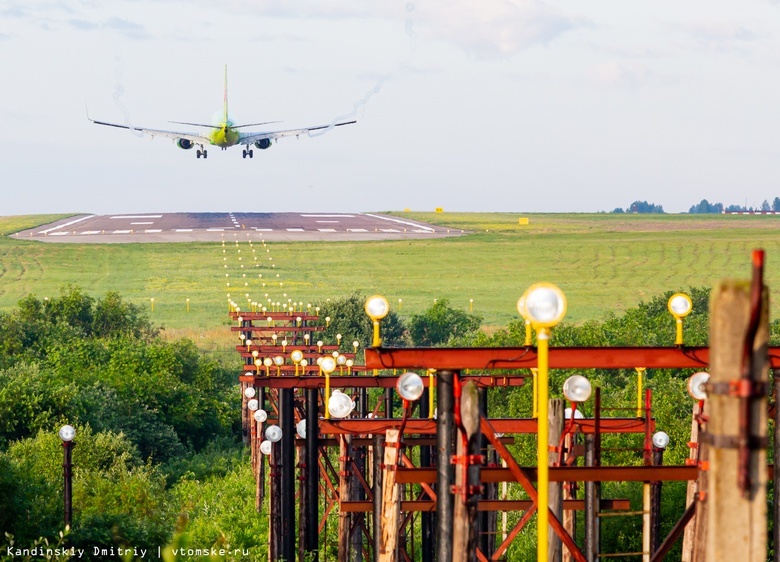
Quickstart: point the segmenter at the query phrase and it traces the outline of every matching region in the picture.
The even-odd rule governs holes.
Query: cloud
[[[701,49],[714,52],[725,52],[730,51],[745,52],[747,43],[755,41],[759,37],[756,33],[737,23],[729,21],[712,22],[679,23],[669,24],[672,28],[681,32],[696,42]]]
[[[80,19],[71,19],[67,21],[71,26],[79,30],[95,30],[100,28],[99,24]]]
[[[591,69],[591,74],[598,86],[615,89],[637,90],[646,84],[654,78],[655,74],[642,64],[634,62],[627,62],[610,61],[597,65]]]
[[[96,22],[75,18],[68,20],[68,24],[75,29],[83,31],[87,31],[106,30],[120,33],[132,39],[142,40],[150,38],[151,36],[143,25],[115,16],[113,16],[101,22]]]
[[[582,27],[591,27],[592,23],[585,18],[566,15],[554,8],[536,0],[490,0],[479,2],[456,0],[454,2],[426,4],[419,9],[422,24],[434,38],[457,45],[476,57],[486,59],[508,57],[536,45],[546,45],[565,32]]]

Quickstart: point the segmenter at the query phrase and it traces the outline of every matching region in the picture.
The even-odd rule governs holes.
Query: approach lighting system
[[[244,393],[245,397],[249,399],[254,398],[256,394],[256,390],[254,387],[250,386],[245,388]]]
[[[535,328],[548,328],[557,325],[563,318],[565,314],[567,306],[567,302],[564,293],[555,284],[544,283],[537,283],[528,288],[524,295],[524,308],[529,319]]]
[[[270,455],[272,451],[272,445],[271,441],[267,440],[264,440],[260,445],[260,451],[265,455]]]
[[[670,441],[669,435],[662,431],[657,431],[652,437],[652,441],[654,446],[659,449],[665,449],[668,445]]]
[[[580,403],[587,401],[591,394],[592,389],[591,384],[587,378],[581,375],[573,375],[564,381],[563,389],[563,393],[567,400],[571,402]]]
[[[405,401],[412,402],[418,400],[422,395],[424,391],[424,387],[422,379],[417,373],[411,372],[406,372],[399,376],[397,383],[397,390],[399,394]]]
[[[571,408],[566,407],[564,411],[564,417],[566,420],[570,420],[572,416],[572,408]],[[575,409],[574,412],[574,418],[575,420],[584,418],[584,414],[579,410]]]
[[[693,398],[698,401],[707,399],[706,385],[710,378],[710,374],[706,372],[697,372],[689,377],[687,385],[688,391]]]
[[[302,351],[300,350],[295,350],[291,352],[291,357],[292,361],[296,364],[299,364],[303,359],[304,355]]]
[[[304,418],[299,421],[296,425],[296,431],[299,437],[303,439],[306,439],[306,419]]]
[[[251,411],[255,411],[259,409],[259,402],[257,399],[253,398],[247,402],[247,408]]]
[[[75,435],[75,428],[70,425],[65,425],[60,428],[58,434],[62,441],[66,442],[70,442],[74,439]]]

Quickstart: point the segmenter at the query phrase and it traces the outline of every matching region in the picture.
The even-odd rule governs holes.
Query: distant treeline
[[[738,212],[780,212],[780,197],[775,197],[771,204],[768,200],[764,200],[760,207],[745,206],[733,204],[725,207],[723,203],[711,203],[707,200],[703,199],[697,204],[691,206],[688,212],[690,214],[716,214]],[[625,209],[619,207],[614,209],[611,213],[664,213],[662,205],[651,204],[646,201],[635,201]]]

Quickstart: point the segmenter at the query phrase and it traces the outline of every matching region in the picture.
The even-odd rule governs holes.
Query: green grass
[[[0,236],[5,236],[42,225],[51,223],[74,215],[71,214],[50,214],[48,215],[36,215],[0,216]]]
[[[63,284],[75,283],[97,297],[112,289],[151,310],[151,298],[155,298],[153,321],[172,329],[207,330],[227,324],[226,292],[244,308],[246,292],[254,300],[264,300],[266,291],[275,302],[289,298],[306,303],[355,292],[384,294],[397,311],[402,298],[401,315],[421,312],[437,298],[449,298],[453,305],[468,310],[473,298],[473,311],[483,316],[487,325],[503,325],[517,316],[515,301],[532,282],[549,281],[560,285],[569,299],[567,319],[578,322],[621,311],[662,292],[711,285],[723,277],[750,277],[750,251],[758,246],[768,250],[766,279],[777,304],[780,288],[780,217],[656,215],[545,215],[444,213],[440,214],[395,213],[400,216],[433,222],[475,233],[457,238],[378,242],[270,243],[264,249],[257,234],[253,234],[255,254],[261,267],[255,267],[247,237],[223,247],[219,243],[163,244],[55,244],[0,238],[0,309],[12,308],[20,298],[32,292],[40,297],[55,295]],[[24,222],[47,222],[42,218],[0,217],[0,232]],[[528,226],[517,225],[520,216],[530,217]],[[186,298],[190,298],[190,313],[186,312]],[[773,316],[780,310],[773,304]]]

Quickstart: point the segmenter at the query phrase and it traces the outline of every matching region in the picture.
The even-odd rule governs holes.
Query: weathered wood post
[[[480,464],[472,461],[474,456],[479,454],[480,445],[479,420],[479,400],[476,384],[469,382],[463,386],[460,401],[460,416],[464,434],[459,431],[457,441],[457,460],[455,473],[456,491],[454,505],[452,558],[453,562],[476,562],[477,532],[477,502],[479,495],[478,490]]]
[[[768,297],[762,281],[763,251],[755,251],[753,255],[753,284],[733,280],[723,281],[716,286],[711,296],[710,337],[710,381],[708,385],[708,405],[710,414],[708,432],[710,477],[707,492],[708,511],[707,562],[757,562],[766,560],[767,525],[766,502],[766,392],[768,377]]]
[[[379,562],[395,562],[398,542],[398,531],[400,512],[400,503],[399,490],[396,482],[400,440],[401,438],[399,430],[390,429],[386,431],[384,453],[384,468],[382,478],[382,497],[381,538],[379,556]]]
[[[373,501],[373,558],[374,562],[378,562],[380,558],[382,527],[382,481],[384,452],[383,439],[382,434],[375,434],[373,437],[372,453],[373,465],[373,479],[372,483]]]
[[[693,464],[698,463],[699,457],[699,435],[700,423],[698,417],[701,413],[700,403],[695,401],[692,412],[691,437],[689,443],[690,450],[687,462]],[[685,528],[683,539],[681,562],[693,562],[694,540],[695,524],[698,512]],[[688,481],[686,492],[686,508],[696,501],[698,493],[698,481]]]
[[[548,403],[548,444],[549,448],[548,461],[550,466],[558,465],[560,440],[563,431],[564,417],[564,401],[560,399],[550,399]],[[548,505],[557,518],[561,520],[563,515],[562,482],[550,482],[548,488]],[[562,550],[562,544],[560,539],[553,529],[548,527],[548,562],[561,562]]]

